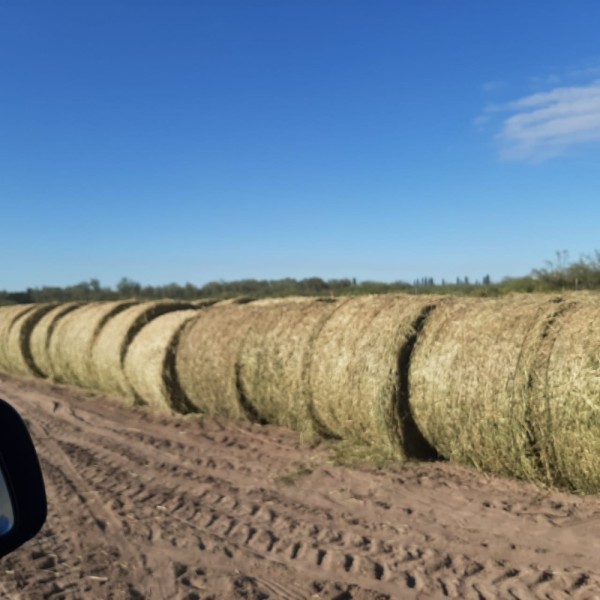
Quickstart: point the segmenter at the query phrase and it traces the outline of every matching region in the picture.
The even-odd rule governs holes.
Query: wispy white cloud
[[[501,129],[497,137],[500,144],[500,154],[503,159],[538,162],[566,154],[572,147],[591,142],[600,142],[600,79],[589,84],[569,87],[557,87],[549,91],[531,94],[503,106],[490,108],[487,112],[495,112],[499,109],[513,114],[504,118]]]

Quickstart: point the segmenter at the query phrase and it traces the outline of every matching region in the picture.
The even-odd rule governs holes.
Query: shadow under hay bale
[[[155,318],[141,329],[127,349],[124,360],[124,370],[128,385],[133,392],[133,397],[137,402],[147,404],[165,410],[174,410],[181,413],[191,412],[196,408],[186,397],[179,383],[175,369],[175,357],[181,331],[185,324],[199,315],[198,308],[169,312]]]
[[[60,319],[55,328],[50,341],[48,352],[52,369],[51,376],[55,381],[92,388],[95,381],[92,360],[92,350],[95,339],[107,321],[120,312],[137,303],[136,301],[118,301],[116,302],[96,302],[84,305],[71,311]]]
[[[48,377],[52,371],[49,354],[49,346],[51,337],[57,323],[68,313],[83,305],[79,302],[73,302],[56,306],[48,312],[34,325],[30,340],[31,357],[36,370],[43,377]]]
[[[108,320],[99,332],[93,343],[92,352],[92,363],[90,385],[105,392],[130,398],[133,393],[127,381],[124,371],[124,360],[129,346],[144,326],[161,315],[173,311],[192,308],[191,303],[170,301],[164,300],[146,302],[126,308]]]
[[[308,367],[315,335],[325,321],[344,300],[311,298],[298,298],[294,301],[288,297],[285,302],[262,304],[268,310],[254,311],[250,328],[242,343],[239,358],[239,382],[247,403],[251,406],[258,420],[289,427],[308,435],[315,433],[310,408],[310,390],[308,384]],[[256,302],[254,309],[261,303]]]
[[[431,314],[416,345],[410,369],[411,396],[410,401],[416,423],[427,440],[446,458],[492,472],[534,480],[541,480],[540,443],[540,410],[536,401],[540,368],[544,361],[544,335],[548,323],[560,310],[560,298],[539,295],[521,295],[497,299],[447,299]]]
[[[8,352],[10,331],[13,324],[16,320],[35,308],[38,305],[32,304],[19,304],[0,307],[0,371],[10,373],[10,360]]]
[[[407,457],[434,458],[436,454],[417,429],[411,415],[408,399],[407,367],[418,330],[426,316],[439,299],[423,296],[382,295],[354,297],[341,304],[323,324],[313,340],[308,381],[310,387],[311,405],[315,418],[337,437],[363,447],[363,455],[375,459],[403,459]]]
[[[26,375],[43,377],[43,373],[37,368],[32,355],[31,342],[32,333],[35,327],[44,316],[56,307],[56,304],[38,304],[33,308],[20,316],[14,321],[9,331],[8,340],[6,351],[7,367],[12,374],[19,375]]]

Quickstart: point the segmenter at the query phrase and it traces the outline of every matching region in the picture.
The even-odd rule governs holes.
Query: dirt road
[[[314,598],[358,599],[407,598],[600,598],[600,500],[544,491],[527,484],[487,477],[470,470],[443,463],[408,465],[385,473],[335,466],[327,449],[310,449],[300,444],[295,434],[275,427],[226,423],[199,417],[169,417],[141,409],[125,409],[105,398],[61,386],[0,376],[0,396],[13,404],[27,421],[41,457],[49,498],[49,521],[36,539],[0,562],[0,589],[7,598],[139,598],[191,600],[213,598],[291,599]]]

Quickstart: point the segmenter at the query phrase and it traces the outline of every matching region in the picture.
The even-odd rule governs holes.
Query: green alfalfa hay
[[[191,321],[185,326],[182,332],[176,359],[177,375],[185,394],[199,411],[209,414],[237,419],[259,419],[256,414],[243,389],[240,370],[240,358],[242,345],[246,336],[259,315],[266,313],[276,305],[297,301],[282,299],[271,299],[241,304],[228,302],[218,303],[202,311],[198,318]]]
[[[253,412],[259,420],[288,427],[301,432],[312,439],[316,432],[311,414],[307,367],[309,363],[315,334],[323,323],[334,311],[341,301],[337,300],[305,297],[262,305],[268,309],[255,312],[250,328],[242,343],[239,358],[239,376],[241,389]],[[258,301],[253,308],[260,306]]]
[[[191,412],[195,408],[186,397],[180,386],[175,369],[175,357],[181,330],[188,321],[197,317],[199,312],[196,308],[171,312],[158,316],[142,328],[127,349],[124,362],[124,371],[129,386],[133,391],[135,401],[164,410],[172,410],[182,413]]]
[[[92,378],[89,382],[90,386],[108,393],[127,398],[133,397],[133,392],[127,381],[124,371],[124,362],[128,347],[143,328],[154,319],[163,314],[174,311],[192,308],[190,303],[165,300],[166,301],[151,301],[131,306],[120,312],[107,321],[99,332],[93,343],[92,352]]]
[[[120,312],[137,303],[133,301],[117,301],[115,302],[96,302],[84,305],[66,314],[57,324],[50,340],[49,355],[52,368],[51,376],[55,381],[85,387],[93,387],[94,377],[92,358],[92,350],[95,339],[107,321]]]
[[[12,374],[19,375],[43,377],[43,373],[37,368],[32,355],[31,342],[32,333],[36,325],[47,313],[56,307],[56,304],[40,304],[18,317],[13,323],[9,331],[6,353],[7,365],[9,370]]]
[[[516,295],[498,299],[449,299],[440,304],[427,320],[413,352],[410,370],[410,403],[416,424],[429,442],[442,456],[486,471],[539,481],[543,480],[543,466],[540,460],[539,432],[541,427],[539,404],[536,399],[540,372],[546,350],[544,342],[548,324],[560,309],[560,298],[543,295]]]
[[[36,304],[19,304],[0,307],[0,371],[10,373],[10,361],[8,353],[10,330],[15,320],[24,315],[35,308]]]
[[[408,405],[406,372],[411,349],[422,321],[435,304],[437,298],[422,296],[379,295],[354,297],[341,304],[324,323],[313,340],[308,383],[314,419],[349,446],[360,446],[365,450],[360,453],[380,462],[386,460],[401,460],[407,457],[431,457],[435,454],[416,429]]]
[[[52,371],[49,354],[49,345],[52,334],[57,324],[65,315],[81,306],[81,302],[72,302],[56,306],[46,313],[43,316],[34,326],[31,334],[30,343],[31,356],[35,369],[39,373],[44,377],[48,377]]]
[[[578,296],[574,294],[567,298],[574,304],[556,319],[549,334],[553,340],[546,371],[544,375],[543,398],[546,416],[540,436],[541,454],[544,464],[548,464],[552,483],[578,492],[591,493],[600,493],[600,298],[598,294]]]

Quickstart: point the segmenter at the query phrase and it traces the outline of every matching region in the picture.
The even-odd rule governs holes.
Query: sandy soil
[[[382,472],[334,466],[326,449],[310,449],[300,444],[295,434],[278,428],[226,423],[210,419],[170,417],[142,409],[128,410],[102,396],[94,396],[71,388],[0,376],[0,396],[13,404],[26,418],[40,454],[49,496],[49,520],[38,537],[0,562],[0,589],[8,598],[169,598],[185,600],[214,598],[291,599],[314,598],[356,599],[411,598],[600,598],[600,499],[544,491],[527,484],[484,476],[468,469],[442,463],[416,464]]]

